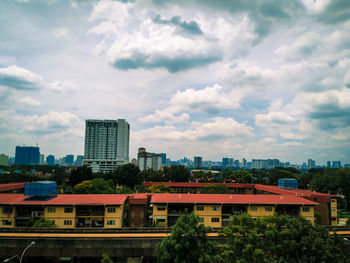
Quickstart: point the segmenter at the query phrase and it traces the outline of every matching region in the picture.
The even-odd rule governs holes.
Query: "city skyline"
[[[239,159],[278,159],[295,163],[303,163],[310,159],[316,160],[316,165],[339,159],[343,165],[350,162],[350,1],[329,1],[295,0],[282,3],[278,1],[229,2],[225,1],[49,1],[42,3],[33,0],[12,1],[0,1],[1,17],[0,42],[0,152],[14,157],[15,146],[39,144],[40,150],[44,155],[64,156],[68,154],[84,155],[84,125],[86,119],[126,119],[130,125],[130,159],[136,157],[138,147],[144,147],[155,152],[164,153],[173,160],[201,155],[204,160],[220,160],[224,157]]]

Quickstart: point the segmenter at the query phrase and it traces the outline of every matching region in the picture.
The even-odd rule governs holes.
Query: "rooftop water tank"
[[[24,194],[25,196],[29,196],[31,198],[39,198],[52,197],[56,195],[57,193],[57,189],[56,182],[50,181],[35,181],[37,182],[33,182],[25,184],[24,190]]]

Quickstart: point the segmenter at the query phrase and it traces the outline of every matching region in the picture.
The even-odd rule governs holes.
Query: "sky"
[[[53,154],[58,158],[68,154],[83,155],[85,119],[126,119],[130,125],[130,158],[135,158],[138,147],[144,147],[150,152],[165,152],[173,161],[185,157],[202,156],[204,160],[220,161],[224,156],[236,159],[274,158],[295,163],[306,162],[308,158],[316,159],[317,164],[324,164],[329,160],[340,160],[344,163],[350,163],[350,0],[344,0],[154,0],[90,1],[86,0],[1,0],[0,8],[0,152],[13,156],[17,145],[39,145],[42,154]]]

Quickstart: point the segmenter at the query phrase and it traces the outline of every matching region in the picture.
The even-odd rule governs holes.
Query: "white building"
[[[86,120],[85,135],[85,143],[83,164],[91,167],[93,172],[109,172],[115,170],[118,165],[123,165],[129,163],[129,143],[130,125],[123,119],[119,119],[117,120]]]
[[[149,169],[152,169],[156,171],[160,170],[162,166],[162,155],[160,154],[154,154],[146,152],[146,149],[144,148],[139,148],[138,151],[138,158],[137,162],[138,166],[141,171]]]

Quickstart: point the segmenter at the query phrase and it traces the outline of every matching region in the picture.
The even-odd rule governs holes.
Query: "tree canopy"
[[[328,263],[345,262],[345,256],[342,250],[342,238],[330,235],[326,229],[319,226],[313,226],[305,219],[301,217],[296,217],[291,219],[285,216],[280,216],[276,215],[267,217],[258,218],[255,220],[248,214],[242,214],[233,217],[229,226],[223,230],[223,236],[225,236],[227,242],[220,255],[221,261],[226,263],[233,262],[249,263],[252,262],[288,262],[292,263],[303,262],[326,262]]]
[[[191,214],[185,213],[179,217],[175,225],[173,226],[171,235],[164,238],[158,247],[158,254],[157,261],[160,263],[183,263],[187,262],[196,263],[209,263],[213,262],[214,258],[217,254],[217,247],[216,243],[208,239],[207,234],[210,230],[210,228],[206,227],[202,224],[199,224],[199,217],[193,213]]]
[[[230,193],[230,189],[224,184],[205,184],[202,188],[201,186],[200,193],[203,194],[228,194]]]
[[[105,181],[103,178],[96,178],[92,180],[87,180],[74,186],[73,191],[73,193],[78,194],[114,194],[115,190],[114,185],[112,180]]]

